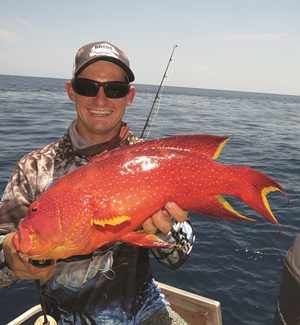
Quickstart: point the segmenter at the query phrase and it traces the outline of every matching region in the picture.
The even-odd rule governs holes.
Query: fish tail
[[[246,177],[245,182],[241,184],[242,188],[241,194],[241,199],[253,209],[273,223],[278,224],[278,222],[273,213],[270,207],[269,203],[267,199],[267,195],[271,192],[275,191],[279,191],[287,196],[287,192],[274,180],[268,176],[250,168],[246,167],[237,167],[242,169],[244,174]]]

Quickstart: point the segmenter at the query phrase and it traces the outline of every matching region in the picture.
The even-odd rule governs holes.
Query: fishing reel
[[[158,233],[158,237],[167,242],[176,245],[164,248],[152,249],[152,252],[155,258],[162,264],[167,266],[173,270],[178,269],[181,265],[185,263],[193,247],[195,240],[194,230],[191,222],[188,220],[182,223],[173,220],[171,231],[167,234]]]

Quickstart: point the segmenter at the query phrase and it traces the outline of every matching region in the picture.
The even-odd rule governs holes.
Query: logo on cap
[[[89,55],[90,57],[99,56],[108,56],[113,57],[118,59],[119,58],[119,54],[114,47],[109,44],[105,43],[101,43],[92,47],[90,52]]]

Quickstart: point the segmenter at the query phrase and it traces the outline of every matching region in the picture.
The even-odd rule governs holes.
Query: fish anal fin
[[[256,220],[254,219],[252,219],[242,215],[235,210],[225,198],[221,195],[216,195],[215,197],[220,205],[219,208],[219,210],[226,210],[223,212],[227,213],[224,215],[230,217],[231,215],[233,219],[237,219],[247,221],[251,221],[256,222]]]
[[[197,204],[197,207],[194,207],[192,210],[201,214],[213,217],[231,220],[256,221],[256,220],[248,218],[242,215],[236,211],[234,209],[226,199],[221,195],[213,195],[215,196],[202,197]],[[200,204],[198,203],[201,202]]]
[[[121,240],[129,244],[140,246],[157,248],[160,247],[167,247],[174,246],[174,244],[170,244],[162,240],[156,236],[157,235],[147,233],[142,230],[138,231],[131,232],[125,235],[121,238]]]

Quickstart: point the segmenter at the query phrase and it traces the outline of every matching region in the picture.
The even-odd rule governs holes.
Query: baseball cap
[[[117,65],[123,69],[127,77],[129,82],[134,81],[135,77],[130,67],[130,63],[128,58],[126,54],[116,46],[106,41],[97,41],[83,46],[76,52],[74,64],[73,69],[73,77],[77,77],[78,74],[89,65],[94,62],[99,60],[111,62]]]

